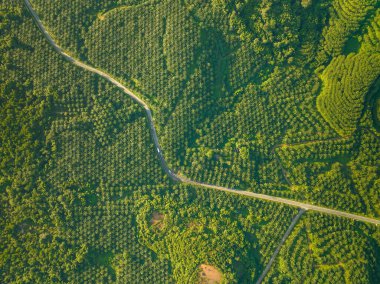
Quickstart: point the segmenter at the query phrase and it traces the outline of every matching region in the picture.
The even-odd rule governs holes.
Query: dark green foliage
[[[0,278],[5,283],[50,282],[87,283],[93,281],[127,283],[164,283],[181,282],[190,277],[196,281],[198,276],[198,265],[209,262],[219,268],[228,282],[246,281],[250,282],[257,277],[294,214],[295,209],[233,196],[212,191],[196,190],[190,187],[170,185],[159,166],[143,112],[131,100],[109,84],[65,62],[49,47],[22,9],[8,11],[13,27],[9,32],[24,48],[6,49],[4,55],[15,68],[2,68],[1,84],[2,162],[1,195],[1,245]],[[152,210],[158,210],[165,215],[164,228],[162,232],[153,229],[150,223]],[[186,258],[192,249],[192,258]],[[177,239],[178,247],[173,246]],[[272,211],[277,212],[274,219]]]
[[[107,1],[94,4],[74,0],[77,11],[69,20],[56,25],[51,15],[56,15],[66,4],[64,0],[56,2],[36,0],[31,1],[60,45],[118,78],[144,98],[154,111],[154,117],[164,155],[171,169],[192,179],[225,186],[315,201],[314,195],[319,196],[317,202],[359,212],[371,212],[372,208],[356,207],[357,196],[349,196],[347,201],[339,205],[328,200],[336,193],[325,181],[316,187],[307,181],[310,169],[320,168],[319,161],[308,152],[299,151],[299,158],[307,163],[295,165],[284,156],[279,160],[276,153],[282,144],[302,143],[306,146],[316,140],[326,140],[324,159],[332,163],[341,163],[353,158],[354,154],[367,155],[353,150],[365,140],[357,129],[373,120],[375,128],[376,119],[362,117],[370,98],[367,94],[378,75],[378,14],[376,0],[326,1],[197,1],[150,1],[110,7]],[[335,145],[336,133],[346,137],[355,135],[355,143],[343,154]],[[67,38],[74,38],[81,43],[81,48],[75,48]],[[290,166],[301,174],[286,176]],[[378,147],[378,142],[374,141],[365,147]],[[328,194],[317,195],[320,190]],[[329,169],[322,166],[322,173]]]
[[[32,4],[56,41],[68,52],[117,78],[147,102],[152,109],[164,155],[173,171],[199,181],[307,201],[329,207],[378,217],[380,213],[378,162],[380,158],[379,127],[379,9],[375,0],[296,0],[142,1],[138,0],[102,1],[31,0]],[[198,283],[200,264],[212,264],[221,272],[225,283],[255,283],[294,216],[297,209],[210,190],[172,183],[161,169],[150,134],[144,111],[125,94],[109,83],[64,61],[45,40],[20,1],[0,1],[0,283]],[[379,283],[379,231],[369,226],[307,212],[288,240],[266,281],[272,283],[304,282],[309,283]],[[163,220],[151,221],[155,212]]]

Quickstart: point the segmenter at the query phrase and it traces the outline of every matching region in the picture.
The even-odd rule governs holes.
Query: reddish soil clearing
[[[216,284],[221,283],[222,278],[222,274],[214,267],[210,265],[209,265],[204,264],[200,265],[201,270],[200,275],[200,283],[205,284]]]

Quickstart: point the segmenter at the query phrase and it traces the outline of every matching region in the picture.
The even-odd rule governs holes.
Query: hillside
[[[380,283],[380,231],[378,225],[380,214],[380,126],[379,79],[380,70],[379,3],[374,0],[259,0],[191,0],[177,1],[137,0],[101,1],[79,0],[30,0],[31,9],[22,1],[0,0],[0,201],[0,283],[256,283],[272,256],[276,256],[262,283]],[[315,210],[302,211],[277,197],[336,210],[336,214]],[[298,213],[301,217],[281,247],[280,242]],[[246,192],[265,194],[265,198],[248,198]],[[126,88],[143,102],[143,106],[122,88]],[[369,217],[369,224],[349,216]],[[36,25],[39,16],[42,26]]]

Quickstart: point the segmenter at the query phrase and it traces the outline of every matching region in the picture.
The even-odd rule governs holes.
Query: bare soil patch
[[[158,229],[162,229],[163,227],[163,221],[165,217],[165,215],[159,212],[155,211],[152,213],[151,222],[150,220],[151,225],[158,228]]]
[[[200,275],[200,283],[203,284],[216,284],[221,283],[222,277],[222,275],[220,271],[215,267],[210,265],[203,264],[199,266],[201,270]]]
[[[102,21],[106,18],[105,17],[103,13],[99,13],[98,15],[97,13],[97,18]]]

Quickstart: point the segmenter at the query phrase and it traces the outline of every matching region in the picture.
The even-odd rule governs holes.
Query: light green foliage
[[[376,10],[376,14],[373,19],[367,27],[367,30],[363,37],[363,41],[361,45],[361,51],[374,52],[380,52],[380,9]]]
[[[324,51],[328,53],[329,56],[339,56],[343,51],[344,46],[349,38],[361,28],[367,17],[374,13],[376,5],[378,5],[378,0],[332,0],[332,5],[330,9],[331,18],[329,20],[329,25],[323,29],[323,38],[324,36],[323,47]]]
[[[198,266],[203,263],[209,263],[219,268],[223,273],[225,283],[239,283],[258,278],[262,265],[268,261],[282,234],[286,231],[287,226],[296,210],[272,204],[268,204],[218,192],[201,189],[194,190],[186,186],[176,186],[170,194],[161,191],[160,194],[152,194],[139,202],[140,206],[137,221],[140,227],[139,236],[151,249],[165,255],[172,261],[174,277],[179,284],[190,280],[196,284],[199,273]],[[161,228],[155,227],[151,225],[152,212],[159,212],[165,216]]]
[[[357,54],[351,54],[346,57],[342,56],[334,58],[327,68],[324,71],[321,76],[324,85],[317,101],[317,105],[319,110],[323,116],[338,133],[342,136],[349,136],[356,130],[359,119],[362,114],[367,93],[374,82],[380,74],[380,54],[373,54],[365,52]]]
[[[270,271],[264,283],[348,283],[376,283],[379,279],[378,261],[372,251],[379,250],[379,229],[374,226],[369,226],[332,217],[322,216],[314,212],[303,217],[290,236],[287,240],[277,259],[275,264]]]

